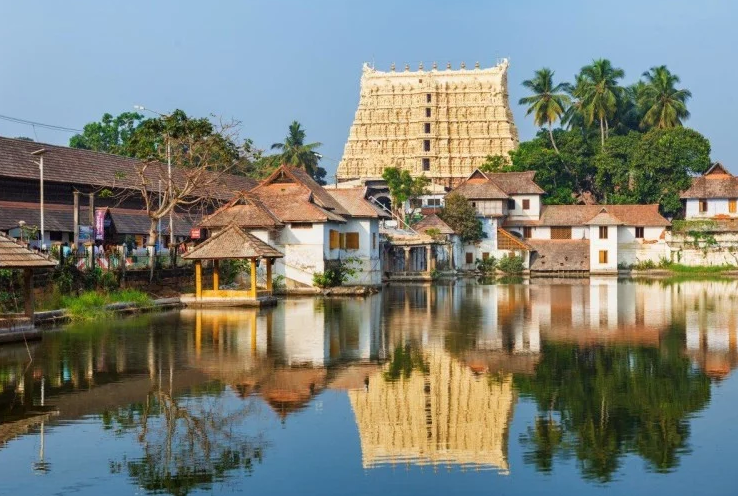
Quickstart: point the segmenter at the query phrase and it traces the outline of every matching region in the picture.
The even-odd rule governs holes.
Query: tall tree
[[[406,201],[415,199],[427,193],[427,188],[431,181],[425,176],[413,178],[407,170],[401,170],[395,167],[388,167],[383,172],[382,178],[386,181],[390,194],[392,202],[392,206],[398,216],[404,221],[405,219],[404,205]]]
[[[669,71],[665,65],[660,65],[652,68],[643,74],[645,82],[638,97],[638,102],[644,111],[640,127],[664,129],[682,126],[682,120],[689,118],[689,113],[686,106],[687,100],[692,96],[690,91],[686,89],[678,89],[674,86],[680,82],[680,78]]]
[[[275,165],[279,165],[284,164],[304,169],[308,173],[321,184],[325,184],[324,178],[326,174],[325,170],[319,167],[319,161],[322,156],[315,151],[323,144],[317,142],[305,144],[306,133],[298,121],[293,121],[289,127],[288,134],[283,143],[275,143],[271,145],[271,150],[278,150],[279,152],[272,160],[276,162]]]
[[[581,101],[586,122],[590,124],[596,120],[599,122],[601,139],[603,147],[609,131],[609,122],[616,114],[619,102],[622,97],[623,90],[617,82],[626,75],[622,69],[613,67],[611,62],[606,59],[594,60],[592,64],[585,66],[581,69],[581,78],[577,96]]]
[[[533,114],[535,125],[540,127],[547,126],[550,140],[555,151],[559,153],[554,137],[552,127],[557,120],[561,119],[571,102],[569,95],[565,92],[567,88],[566,83],[554,84],[553,77],[555,72],[547,68],[543,68],[536,71],[533,78],[523,81],[522,85],[534,94],[520,99],[519,104],[528,106],[526,115]]]
[[[77,134],[71,137],[69,143],[69,147],[121,155],[132,156],[129,144],[131,137],[144,118],[141,114],[134,112],[125,112],[115,117],[108,113],[104,113],[100,122],[92,122],[85,125],[81,134]]]
[[[456,192],[452,192],[446,197],[444,208],[438,213],[439,217],[453,229],[455,233],[459,235],[462,241],[466,243],[475,243],[481,240],[484,235],[482,224],[477,217],[476,209],[466,197]]]

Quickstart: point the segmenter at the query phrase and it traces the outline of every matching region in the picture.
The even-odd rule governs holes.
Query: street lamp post
[[[31,153],[31,155],[39,157],[39,161],[34,163],[39,166],[40,174],[40,234],[41,244],[40,248],[43,250],[45,247],[45,239],[44,235],[45,231],[44,218],[44,155],[46,151],[44,148]]]
[[[167,133],[167,151],[166,149],[167,157],[168,187],[169,197],[172,198],[172,183],[171,160],[171,142],[168,130]],[[172,250],[174,245],[173,211],[173,208],[169,212],[169,249]],[[165,118],[171,117],[171,115],[158,112],[140,105],[134,105],[134,109],[142,111],[148,111]]]

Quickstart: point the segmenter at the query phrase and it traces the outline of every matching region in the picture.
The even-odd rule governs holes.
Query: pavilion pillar
[[[251,257],[250,262],[251,262],[250,267],[251,293],[251,297],[255,299],[257,298],[257,272],[256,259]]]
[[[198,309],[196,313],[195,334],[195,347],[196,357],[200,357],[201,352],[202,330],[202,311]]]
[[[195,260],[195,294],[196,298],[202,298],[202,264],[201,260]]]
[[[252,355],[255,355],[257,351],[257,323],[256,312],[252,312],[250,317],[251,337],[251,347]]]
[[[73,244],[73,248],[72,252],[76,257],[79,247],[79,228],[80,220],[79,216],[80,212],[80,191],[74,191],[73,194]]]
[[[24,268],[24,310],[25,315],[31,319],[31,323],[33,326],[34,312],[34,304],[33,281],[33,270],[30,268]]]
[[[219,259],[218,261],[217,259],[213,261],[213,288],[214,292],[219,290],[220,268],[219,263]]]
[[[266,288],[270,295],[273,291],[272,268],[273,259],[265,259],[266,267]]]
[[[407,247],[403,247],[404,251],[404,272],[410,272],[411,260],[411,247],[405,246]]]

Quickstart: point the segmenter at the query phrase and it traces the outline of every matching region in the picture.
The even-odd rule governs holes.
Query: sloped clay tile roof
[[[55,262],[16,243],[13,239],[1,234],[0,235],[0,269],[46,268],[57,266]]]
[[[547,205],[542,207],[540,219],[537,225],[546,226],[581,226],[586,224],[601,212],[603,208],[616,219],[625,225],[634,226],[670,226],[670,222],[658,212],[658,204],[650,205]],[[515,221],[509,221],[504,225],[517,225]]]
[[[336,200],[305,171],[298,168],[282,165],[258,186],[253,191],[261,196],[261,189],[268,188],[277,184],[291,183],[300,185],[306,189],[311,193],[311,199],[315,204],[324,209],[332,212],[340,216],[349,214]]]
[[[738,178],[729,173],[722,164],[716,163],[702,176],[693,178],[691,186],[680,195],[681,199],[700,198],[734,198],[738,197]]]
[[[201,227],[209,228],[226,226],[234,224],[242,228],[254,228],[275,229],[283,225],[276,216],[272,214],[269,210],[257,196],[248,192],[244,192],[239,194],[232,200],[212,214],[204,219],[200,224]]]
[[[390,218],[390,216],[366,199],[366,188],[332,188],[328,187],[324,189],[348,212],[351,217],[362,218]]]
[[[535,171],[527,171],[523,172],[487,173],[484,175],[493,182],[508,195],[517,194],[545,194],[544,190],[534,182]]]
[[[63,183],[81,184],[104,187],[135,188],[139,183],[135,168],[141,168],[143,162],[127,157],[30,141],[0,137],[0,176],[39,180],[39,167],[35,164],[31,153],[44,148],[44,181]],[[247,177],[224,174],[219,177],[215,176],[206,191],[199,191],[197,195],[225,200],[230,199],[235,191],[251,189],[257,185],[256,181]],[[166,164],[153,163],[148,166],[147,180],[154,182],[161,178],[166,172]],[[187,178],[183,170],[175,167],[172,172],[173,182],[177,185],[183,186]],[[154,171],[158,166],[162,168],[159,172]]]
[[[530,270],[539,272],[560,271],[588,271],[590,267],[589,254],[589,240],[531,240],[526,241],[534,251],[531,257]]]
[[[447,224],[436,214],[432,214],[425,217],[417,223],[413,225],[413,229],[418,232],[427,233],[427,230],[432,229],[436,229],[442,234],[450,235],[455,233],[453,229]]]
[[[313,202],[313,196],[311,192],[300,184],[290,183],[275,183],[258,187],[252,191],[272,213],[276,217],[283,223],[292,222],[325,222],[329,221],[346,222],[342,216],[325,209]]]
[[[207,259],[239,259],[269,257],[283,257],[283,254],[258,238],[250,233],[244,231],[236,225],[231,225],[205,241],[183,256],[183,258],[192,260]]]
[[[600,226],[621,225],[625,224],[621,220],[609,213],[607,209],[603,207],[600,212],[591,219],[584,224],[589,225]]]
[[[452,191],[462,195],[468,199],[475,200],[507,199],[509,197],[497,184],[492,181],[483,173],[477,170]]]
[[[8,230],[18,227],[18,221],[24,221],[29,226],[40,226],[40,212],[38,203],[4,201],[0,201],[0,230]],[[145,211],[120,208],[108,208],[116,231],[121,234],[148,234],[150,225],[149,218]],[[73,232],[74,228],[73,211],[73,205],[53,204],[46,203],[44,207],[44,226],[47,231]],[[175,236],[188,236],[194,220],[188,215],[177,213],[174,217]],[[88,207],[80,207],[80,223],[84,225],[89,217]],[[167,233],[169,220],[166,216],[162,221],[162,231]]]

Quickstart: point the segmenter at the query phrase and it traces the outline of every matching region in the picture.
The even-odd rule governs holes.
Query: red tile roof
[[[275,229],[283,225],[277,217],[273,215],[260,199],[255,194],[247,192],[240,193],[229,202],[211,215],[207,217],[200,223],[200,227],[209,228],[228,226],[234,224],[242,228],[252,228]]]
[[[252,234],[244,231],[236,225],[230,225],[218,233],[197,246],[191,251],[185,254],[183,258],[192,260],[213,259],[235,259],[258,258],[276,258],[283,257],[283,254]]]
[[[425,217],[411,227],[418,232],[427,233],[427,230],[432,229],[437,229],[442,234],[450,235],[451,234],[455,234],[454,230],[443,221],[438,215],[434,213]]]
[[[729,173],[722,164],[716,163],[702,176],[693,178],[691,186],[680,195],[681,199],[704,198],[738,198],[738,178]]]
[[[362,218],[391,218],[388,214],[376,206],[366,199],[366,188],[332,188],[328,187],[324,189],[348,212],[351,217]]]
[[[535,224],[527,223],[527,225],[556,226],[579,226],[586,225],[599,214],[603,208],[613,217],[625,225],[634,226],[669,226],[670,222],[659,213],[657,204],[650,205],[543,205],[539,223]],[[513,220],[505,221],[506,226],[522,225]]]
[[[56,266],[56,262],[48,259],[42,255],[34,252],[16,243],[13,239],[1,234],[0,235],[0,269],[46,268],[48,268]]]

